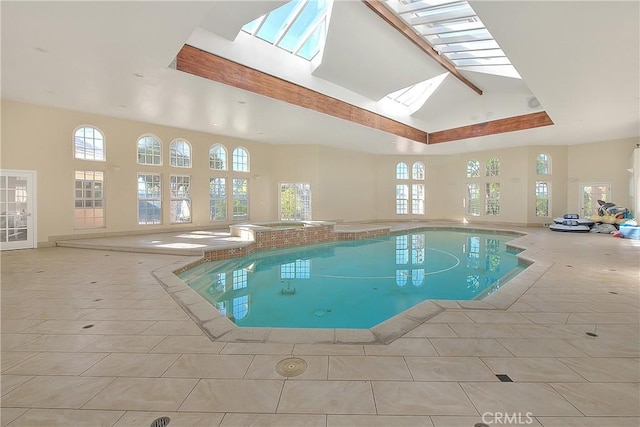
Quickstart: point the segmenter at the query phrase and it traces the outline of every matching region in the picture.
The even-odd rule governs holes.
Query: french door
[[[36,248],[36,219],[35,215],[36,197],[36,171],[0,170],[0,248],[3,250]]]
[[[598,210],[600,206],[598,200],[605,202],[611,202],[611,184],[609,183],[599,182],[601,183],[580,183],[580,194],[581,196],[580,201],[581,217],[589,217],[593,215],[598,215]]]

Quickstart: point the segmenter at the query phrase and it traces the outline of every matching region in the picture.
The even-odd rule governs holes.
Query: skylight
[[[328,23],[328,18],[333,0],[293,0],[267,14],[260,17],[243,26],[242,31],[298,56],[310,61],[320,52],[325,40]]]
[[[466,1],[438,0],[385,0],[386,6],[397,14],[406,24],[410,26],[439,53],[444,56],[459,70],[466,70],[499,75],[515,78],[521,78],[503,51],[471,7]]]
[[[399,90],[388,95],[385,98],[396,102],[406,107],[409,114],[412,114],[423,106],[428,99],[435,91],[449,74],[448,71],[442,74],[403,89]]]

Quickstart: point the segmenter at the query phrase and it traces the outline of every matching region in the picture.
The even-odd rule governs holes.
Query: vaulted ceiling
[[[379,101],[392,92],[439,75],[447,71],[361,1],[335,1],[321,61],[305,61],[240,31],[244,24],[282,5],[284,1],[104,2],[1,2],[2,36],[2,98],[88,112],[276,144],[320,144],[379,154],[448,154],[526,145],[576,144],[640,136],[640,2],[470,1],[471,5],[516,68],[522,80],[470,71],[460,73],[482,91],[482,96],[450,74],[421,108],[411,114]],[[184,72],[175,57],[189,47],[290,86],[313,98],[317,109],[266,92],[202,77],[202,73]],[[458,128],[489,129],[510,118],[545,112],[554,125],[478,137],[471,133],[456,141],[442,137],[445,131]],[[442,138],[428,142],[394,130],[402,127]],[[326,108],[348,108],[351,115],[331,114]],[[389,127],[369,123],[396,123]]]

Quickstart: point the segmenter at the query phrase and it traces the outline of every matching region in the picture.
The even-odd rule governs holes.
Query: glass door
[[[0,174],[0,246],[2,250],[36,248],[35,223],[35,214],[34,210],[35,202],[35,171],[22,171],[2,170]]]
[[[606,202],[611,202],[611,187],[610,183],[580,183],[581,205],[580,207],[581,211],[581,217],[589,217],[593,215],[598,215],[598,210],[600,206],[599,200]]]

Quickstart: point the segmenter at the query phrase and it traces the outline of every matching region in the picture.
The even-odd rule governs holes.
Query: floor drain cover
[[[170,418],[168,417],[161,417],[156,419],[151,423],[150,427],[163,427],[167,426],[170,422]]]
[[[303,373],[307,368],[307,363],[303,359],[297,358],[288,358],[282,360],[277,364],[276,368],[276,372],[281,375],[287,377],[294,377],[299,375]]]

